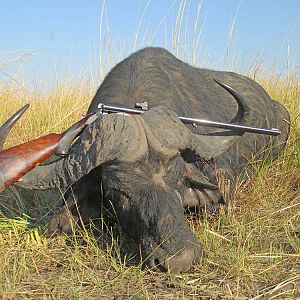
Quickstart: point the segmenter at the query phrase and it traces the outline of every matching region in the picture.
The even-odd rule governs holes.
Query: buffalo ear
[[[185,176],[186,180],[192,184],[194,186],[211,189],[213,190],[217,190],[219,185],[211,183],[208,178],[204,175],[202,171],[198,169],[195,165],[196,161],[201,161],[201,158],[194,153],[191,149],[186,149],[182,151],[181,152],[181,156],[183,159],[185,163],[186,174]],[[211,162],[206,162],[209,163]]]
[[[29,104],[27,104],[24,106],[12,116],[0,127],[0,152],[3,148],[3,145],[7,136],[9,132],[17,121],[28,108],[29,106]]]

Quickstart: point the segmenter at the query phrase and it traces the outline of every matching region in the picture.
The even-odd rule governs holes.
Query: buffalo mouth
[[[163,226],[156,230],[160,231],[161,237],[160,241],[157,238],[157,234],[155,237],[148,235],[149,236],[144,236],[142,242],[144,265],[155,271],[178,273],[182,273],[190,271],[194,264],[198,263],[202,257],[204,253],[203,249],[195,235],[183,219],[184,223],[180,222],[183,220],[177,220],[176,225],[172,226],[174,230],[169,231],[169,225],[165,224],[170,222],[173,224],[175,217],[169,214],[160,222]]]
[[[203,255],[203,253],[200,246],[196,246],[191,243],[191,244],[180,250],[175,254],[168,255],[164,250],[160,249],[156,250],[146,261],[144,265],[150,268],[154,271],[166,272],[179,273],[184,273],[190,271],[193,266],[200,260]]]

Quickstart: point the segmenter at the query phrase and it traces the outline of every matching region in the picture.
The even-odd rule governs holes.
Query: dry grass
[[[22,195],[13,189],[1,195],[1,213],[7,217],[0,218],[0,294],[5,299],[162,299],[234,298],[278,298],[290,296],[300,296],[300,162],[299,135],[299,113],[300,85],[295,78],[275,80],[270,77],[260,80],[272,97],[281,101],[287,106],[292,116],[292,131],[287,147],[278,160],[258,168],[258,176],[239,187],[237,199],[229,209],[191,224],[207,253],[207,258],[197,265],[191,274],[177,275],[152,273],[148,270],[143,270],[133,257],[133,248],[116,226],[103,233],[92,234],[90,229],[77,230],[72,237],[63,236],[46,238],[43,229],[58,201],[60,195],[51,192],[32,195]],[[52,131],[61,131],[75,120],[84,112],[93,93],[87,82],[71,86],[61,85],[49,93],[47,97],[38,96],[30,98],[31,108],[21,120],[11,134],[6,146],[10,146],[36,137]],[[23,89],[18,91],[7,84],[2,84],[0,88],[1,122],[23,104],[19,99],[29,99]]]
[[[292,126],[290,138],[286,148],[278,160],[258,167],[258,177],[239,186],[237,198],[231,207],[212,216],[208,215],[202,220],[190,222],[193,229],[199,238],[207,254],[206,258],[194,267],[192,273],[180,275],[154,273],[150,270],[143,270],[134,255],[134,246],[122,233],[116,224],[113,228],[105,226],[104,220],[100,220],[100,224],[104,231],[93,228],[77,229],[72,236],[46,237],[44,229],[52,214],[59,204],[60,195],[55,192],[22,193],[13,188],[0,195],[0,298],[7,299],[234,299],[279,299],[300,297],[300,102],[300,87],[299,78],[292,74],[287,77],[276,77],[274,73],[258,77],[258,71],[255,67],[247,74],[259,81],[273,98],[283,103],[290,111],[292,118]],[[31,107],[21,119],[11,133],[6,143],[6,147],[30,140],[44,134],[61,131],[77,120],[85,111],[95,91],[93,82],[84,79],[76,83],[65,80],[58,83],[46,94],[29,91],[21,81],[0,83],[0,102],[1,108],[0,123],[26,103],[30,103]],[[184,45],[188,45],[187,28],[183,29],[186,18],[187,0],[182,0],[179,7],[172,41],[173,51],[195,63],[199,62],[200,39],[204,22],[200,21],[201,0],[193,28],[192,51],[188,51],[188,46],[178,52],[178,46],[182,40]],[[106,50],[100,53],[100,64],[105,66],[105,71],[117,58],[113,58],[110,45]],[[167,16],[164,16],[162,21],[151,36],[151,43]],[[138,30],[134,38],[134,47],[139,48]],[[232,26],[228,35],[230,41],[234,30]],[[99,72],[101,78],[105,72],[102,68]],[[121,53],[112,53],[118,58]],[[102,18],[106,11],[103,7]],[[100,30],[100,42],[103,37]],[[142,45],[146,44],[143,37]],[[231,48],[230,42],[227,50]]]

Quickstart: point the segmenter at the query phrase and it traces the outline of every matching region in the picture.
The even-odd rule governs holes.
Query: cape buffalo
[[[47,165],[37,167],[26,175],[18,185],[30,189],[43,189],[72,187],[71,192],[66,192],[65,196],[69,202],[69,209],[77,221],[80,213],[84,221],[99,215],[100,205],[114,210],[120,223],[122,230],[141,245],[143,258],[150,267],[158,270],[187,271],[202,254],[202,247],[185,220],[184,211],[195,207],[209,211],[213,211],[229,200],[237,176],[243,180],[253,173],[250,162],[253,158],[260,162],[266,155],[274,157],[283,149],[289,133],[289,114],[281,104],[271,99],[262,87],[249,78],[235,73],[196,68],[178,59],[164,49],[150,47],[134,53],[114,67],[102,82],[88,109],[88,113],[97,111],[99,103],[115,103],[133,108],[137,102],[147,101],[150,109],[142,115],[111,114],[100,116],[84,130],[79,139],[71,148],[68,156]],[[184,116],[259,127],[278,127],[282,132],[278,137],[199,126],[184,125],[177,116]],[[67,219],[65,206],[53,219],[50,228],[66,231],[70,230],[70,223]]]

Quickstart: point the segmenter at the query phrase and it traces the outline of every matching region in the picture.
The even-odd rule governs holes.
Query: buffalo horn
[[[29,104],[27,104],[24,106],[12,116],[0,127],[0,150],[4,149],[3,148],[3,145],[8,134],[11,129],[17,121],[28,108],[29,106]]]

